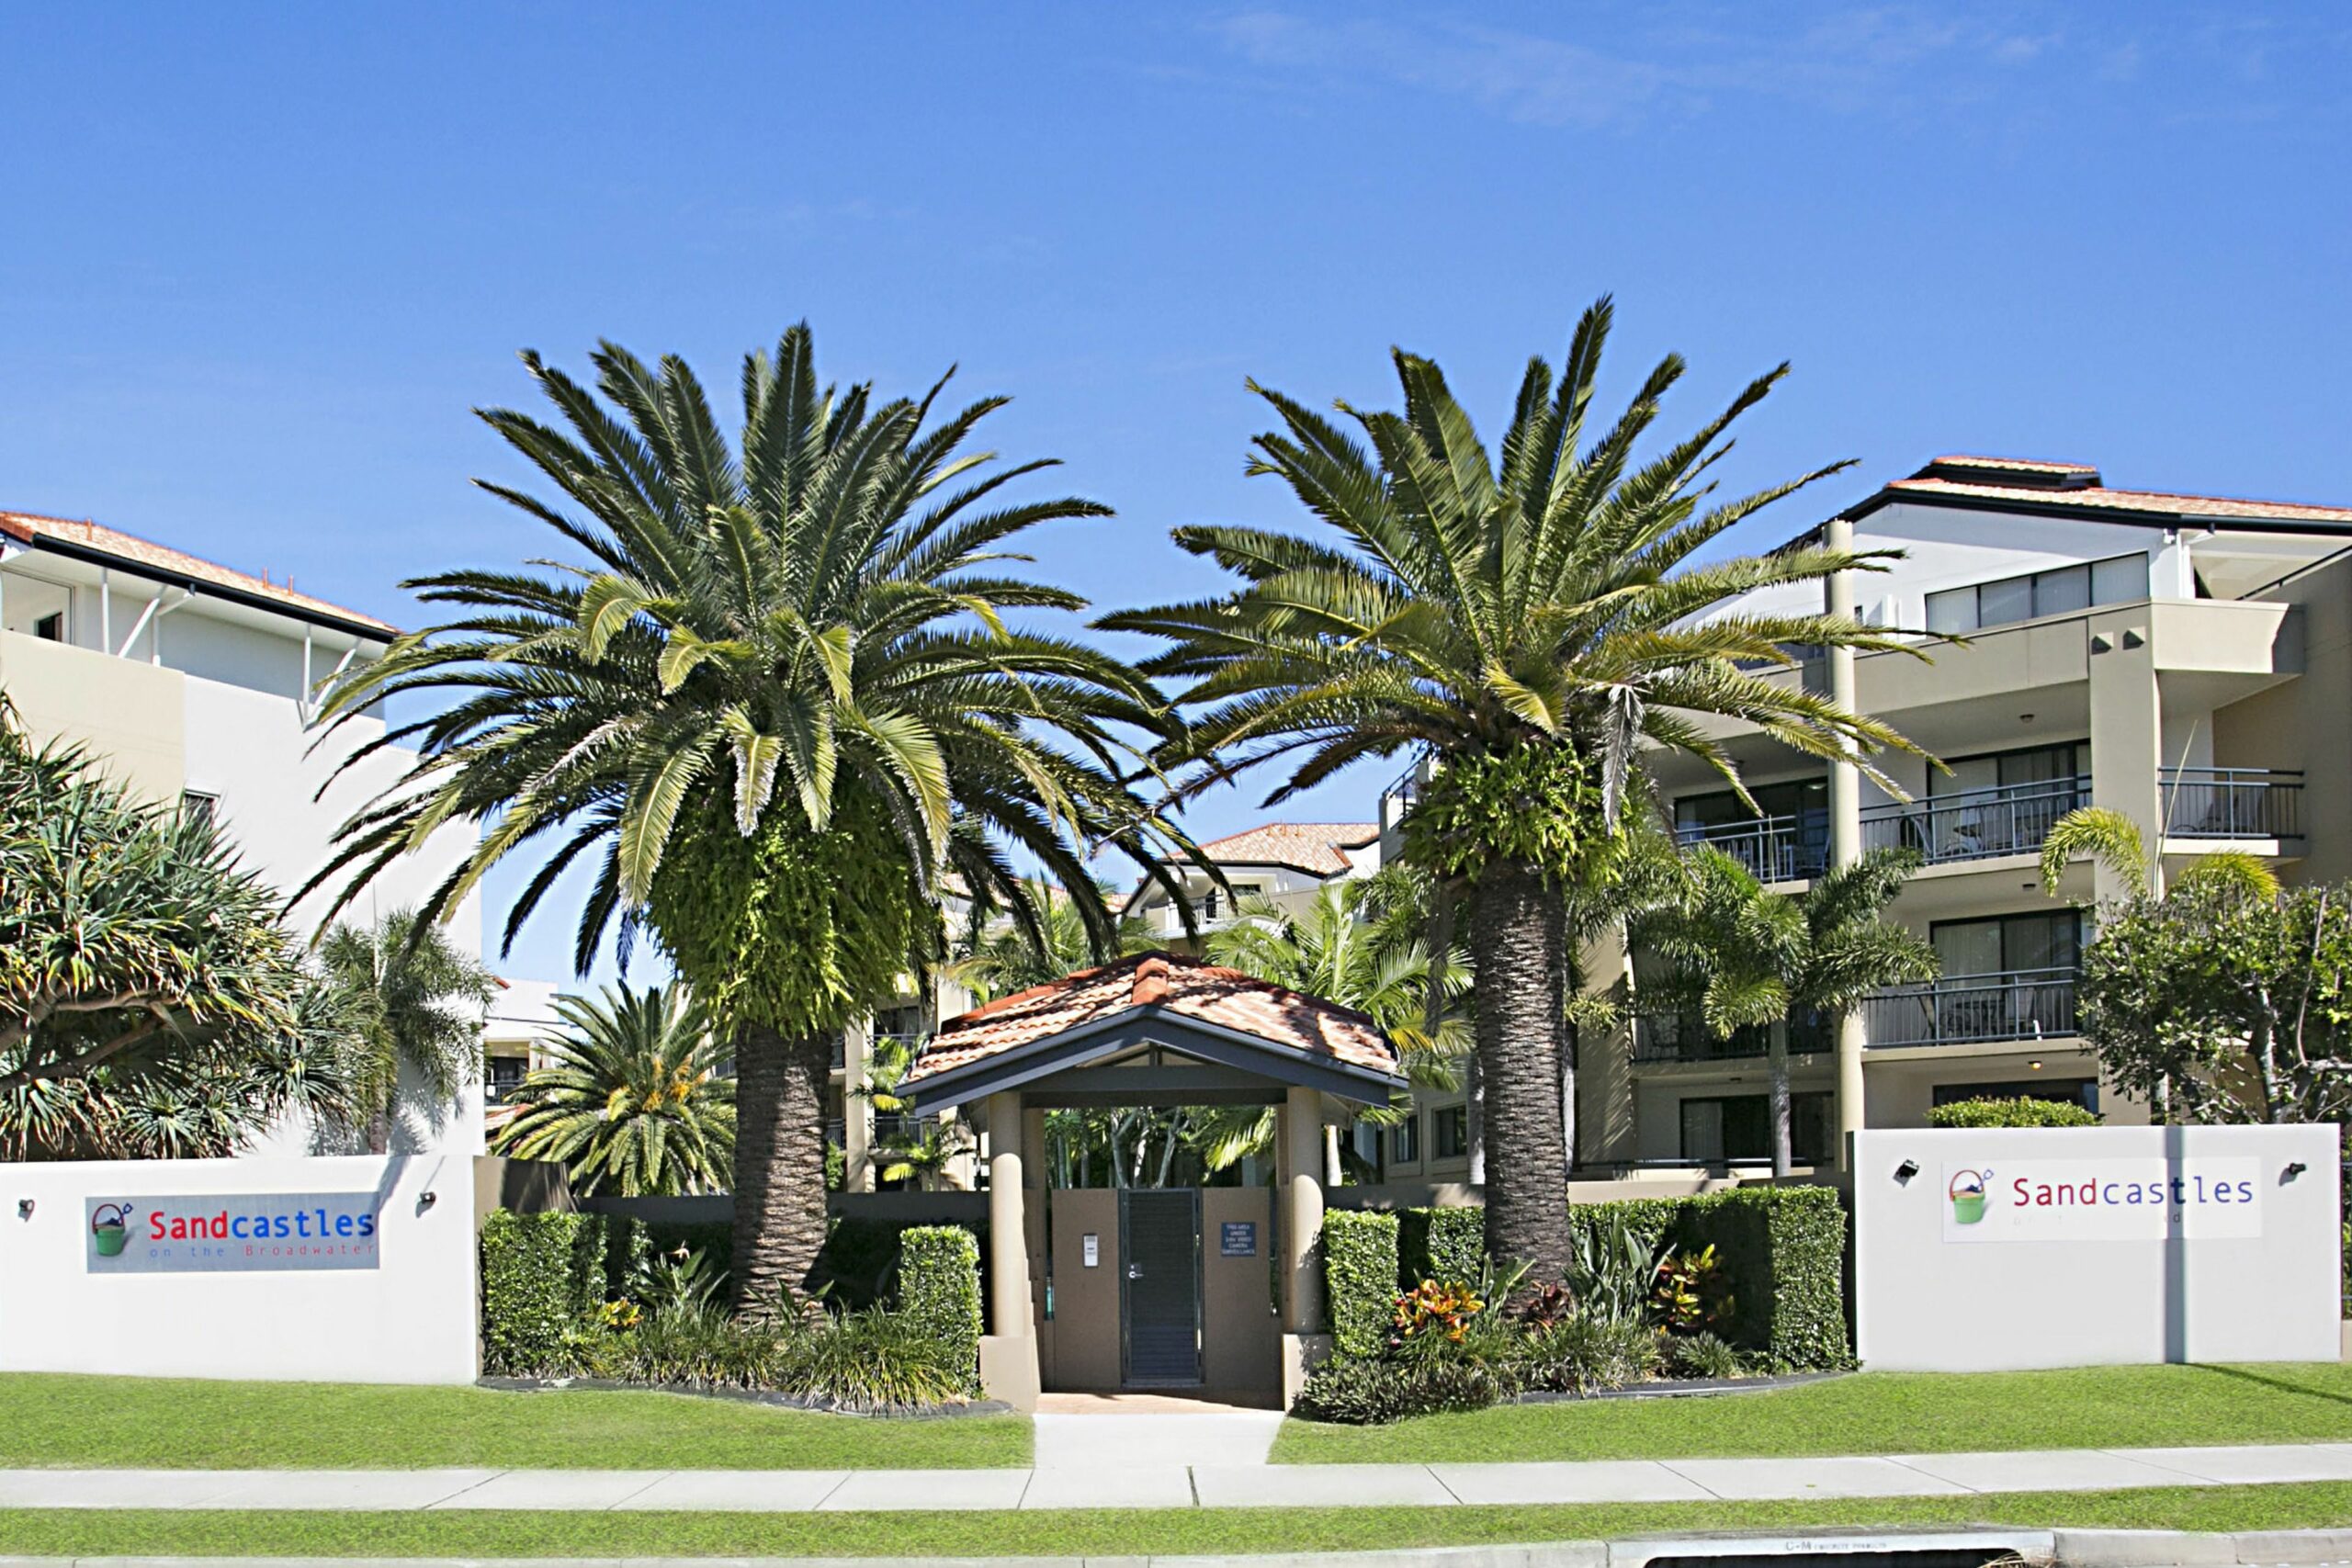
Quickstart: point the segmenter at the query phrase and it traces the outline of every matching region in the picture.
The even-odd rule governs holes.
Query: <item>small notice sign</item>
[[[1085,1233],[1082,1238],[1082,1266],[1090,1269],[1099,1267],[1099,1238],[1097,1233]]]
[[[1258,1224],[1254,1222],[1223,1222],[1220,1231],[1220,1255],[1226,1257],[1253,1257],[1258,1255]]]

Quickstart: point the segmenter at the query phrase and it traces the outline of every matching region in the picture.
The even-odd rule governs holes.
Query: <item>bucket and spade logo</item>
[[[129,1223],[132,1211],[127,1205],[110,1202],[98,1205],[92,1214],[90,1224],[94,1250],[102,1258],[118,1258],[123,1253],[129,1235]]]
[[[1992,1171],[1963,1168],[1953,1172],[1948,1184],[1948,1196],[1952,1204],[1954,1223],[1958,1224],[1975,1224],[1984,1219],[1986,1208],[1988,1185],[1992,1176]]]

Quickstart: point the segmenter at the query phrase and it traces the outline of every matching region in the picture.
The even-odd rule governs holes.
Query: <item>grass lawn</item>
[[[812,1469],[847,1467],[955,1468],[1023,1466],[1031,1454],[1029,1422],[1015,1416],[881,1421],[666,1394],[603,1392],[511,1393],[471,1388],[209,1382],[35,1374],[0,1375],[0,1468],[383,1468]]]
[[[1991,1524],[2222,1531],[2322,1527],[2352,1521],[2352,1483],[2268,1486],[1806,1502],[1442,1508],[1271,1509],[797,1515],[577,1512],[361,1513],[118,1510],[0,1510],[0,1553],[62,1557],[155,1555],[566,1557],[683,1556],[962,1556],[1260,1553],[1591,1539],[1668,1531]]]
[[[2231,1367],[2135,1366],[2012,1373],[1942,1374],[1870,1373],[1784,1390],[1722,1396],[1577,1402],[1419,1417],[1385,1427],[1351,1427],[1287,1420],[1272,1450],[1275,1462],[1474,1461],[1808,1455],[2260,1443],[2352,1439],[2352,1364],[2313,1363]]]

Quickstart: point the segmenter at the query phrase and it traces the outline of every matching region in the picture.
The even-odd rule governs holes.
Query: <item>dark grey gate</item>
[[[1131,1388],[1198,1386],[1202,1382],[1200,1208],[1198,1190],[1128,1190],[1121,1193],[1122,1322],[1123,1385]]]

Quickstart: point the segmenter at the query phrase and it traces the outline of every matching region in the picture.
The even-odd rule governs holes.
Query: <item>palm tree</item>
[[[1679,898],[1633,922],[1637,960],[1663,961],[1664,968],[1635,978],[1645,1001],[1653,994],[1694,1017],[1719,1042],[1748,1028],[1767,1029],[1774,1175],[1785,1178],[1792,1165],[1789,1068],[1783,1020],[1811,1014],[1830,1031],[1869,994],[1886,987],[1931,979],[1939,970],[1935,951],[1925,940],[1883,917],[1923,857],[1914,849],[1879,849],[1823,874],[1800,897],[1771,894],[1739,861],[1709,845],[1689,851]]]
[[[2155,900],[2166,894],[2161,858],[2151,853],[2137,823],[2127,814],[2109,807],[2086,807],[2071,810],[2053,823],[2044,841],[2039,866],[2045,894],[2056,897],[2067,866],[2077,856],[2086,856],[2104,866],[2114,877]],[[2241,850],[2215,850],[2203,854],[2173,883],[2177,888],[2199,884],[2233,888],[2260,902],[2276,897],[2281,887],[2275,872],[2258,857]]]
[[[344,897],[438,821],[472,817],[487,825],[476,852],[425,908],[439,918],[492,866],[530,845],[541,855],[504,928],[508,942],[566,868],[589,855],[596,874],[576,931],[575,959],[582,968],[617,918],[621,942],[650,932],[731,1038],[740,1078],[733,1276],[740,1305],[761,1314],[806,1283],[826,1231],[822,1118],[832,1045],[846,1021],[888,1001],[900,972],[940,944],[939,890],[950,874],[1024,919],[1008,841],[1069,890],[1094,942],[1107,950],[1113,926],[1082,855],[1106,843],[1165,881],[1159,853],[1190,847],[1120,781],[1128,759],[1112,726],[1166,735],[1170,723],[1151,684],[1109,654],[1010,624],[1008,615],[1083,607],[1071,592],[1003,570],[1006,542],[1040,522],[1105,514],[1080,498],[1003,502],[1003,486],[1050,465],[1029,461],[979,474],[992,455],[962,450],[995,397],[933,421],[937,395],[877,403],[869,387],[820,387],[805,324],[744,363],[742,428],[731,443],[690,367],[670,356],[655,371],[611,343],[597,350],[594,391],[526,354],[525,367],[562,418],[559,427],[503,409],[481,416],[557,489],[554,502],[499,484],[483,487],[552,529],[567,558],[537,570],[449,571],[415,581],[427,601],[461,606],[449,624],[400,639],[382,660],[345,676],[325,699],[334,723],[405,693],[457,694],[453,706],[386,735],[417,742],[418,762],[345,826],[339,855],[319,880],[347,877]]]
[[[481,1037],[483,1013],[499,983],[485,967],[456,948],[439,929],[414,910],[398,908],[366,928],[338,922],[318,942],[318,959],[329,983],[344,995],[354,1053],[351,1065],[356,1123],[364,1126],[369,1152],[385,1153],[400,1107],[404,1076],[429,1104],[445,1107],[468,1082],[479,1081],[482,1069]]]
[[[521,1112],[492,1139],[492,1153],[565,1163],[575,1190],[590,1194],[609,1190],[627,1197],[724,1192],[731,1171],[735,1133],[734,1083],[704,1010],[684,985],[650,986],[640,992],[623,983],[594,998],[563,996],[554,1005],[568,1032],[546,1043],[550,1063],[527,1072],[517,1096]]]
[[[1434,965],[1415,909],[1398,896],[1404,884],[1391,870],[1376,877],[1325,884],[1300,911],[1293,911],[1264,897],[1247,898],[1235,910],[1238,919],[1207,934],[1205,955],[1217,964],[1365,1013],[1391,1036],[1408,1080],[1419,1087],[1447,1092],[1461,1087],[1456,1063],[1470,1048],[1472,1032],[1465,1007],[1469,987],[1466,957],[1457,954],[1449,965]],[[1247,1156],[1264,1156],[1272,1146],[1276,1122],[1272,1108],[1217,1108],[1199,1118],[1194,1135],[1208,1168],[1221,1171]],[[1367,1120],[1385,1124],[1411,1101],[1408,1095],[1397,1108],[1364,1112]]]
[[[1765,557],[1692,561],[1734,525],[1844,464],[1704,509],[1725,428],[1770,390],[1786,367],[1758,379],[1696,433],[1637,467],[1634,453],[1684,367],[1675,355],[1657,365],[1618,422],[1589,440],[1586,425],[1611,310],[1605,299],[1583,315],[1558,379],[1540,357],[1530,363],[1498,456],[1490,456],[1433,362],[1396,351],[1403,412],[1341,410],[1369,443],[1290,398],[1261,389],[1283,427],[1257,438],[1251,471],[1280,477],[1326,527],[1321,538],[1242,526],[1182,526],[1176,542],[1237,573],[1242,584],[1213,599],[1112,615],[1099,624],[1170,639],[1148,671],[1193,681],[1180,699],[1199,711],[1170,760],[1194,764],[1187,785],[1198,791],[1253,765],[1284,759],[1289,771],[1270,805],[1367,758],[1426,749],[1435,775],[1407,819],[1408,853],[1467,894],[1476,973],[1476,1027],[1487,1142],[1487,1241],[1496,1258],[1530,1263],[1534,1280],[1558,1279],[1569,1254],[1562,1079],[1566,1076],[1564,887],[1611,829],[1643,743],[1695,753],[1739,787],[1734,760],[1697,719],[1726,716],[1812,757],[1860,757],[1903,743],[1892,730],[1772,672],[1794,664],[1793,646],[1899,647],[1845,615],[1711,612],[1750,592],[1804,584],[1882,561],[1804,542]]]
[[[945,966],[944,973],[969,992],[978,1003],[1063,977],[1097,961],[1097,949],[1081,910],[1051,882],[1035,877],[1023,881],[1018,893],[1030,915],[1026,926],[1039,934],[1035,941],[1001,910],[976,903],[956,959]],[[1116,920],[1106,957],[1121,957],[1151,951],[1157,945],[1141,916],[1122,913]],[[1106,902],[1113,890],[1099,888]]]

